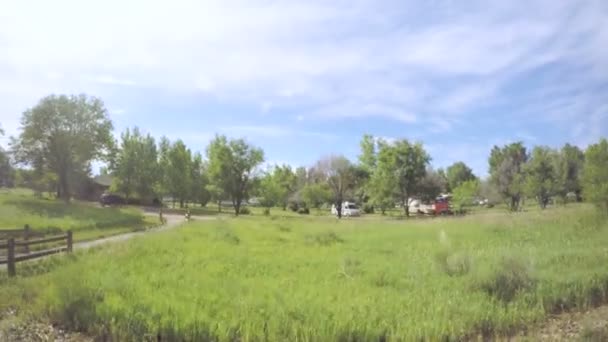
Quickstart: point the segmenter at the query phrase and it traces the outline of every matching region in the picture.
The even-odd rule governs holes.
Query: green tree
[[[525,187],[527,194],[531,197],[536,198],[541,209],[545,209],[550,199],[550,197],[554,195],[556,189],[555,164],[555,152],[547,147],[536,146],[532,151],[530,157],[524,167],[525,175]]]
[[[113,148],[112,125],[105,107],[100,99],[83,95],[76,96],[52,95],[41,99],[36,106],[24,112],[21,119],[21,133],[11,144],[18,162],[33,166],[55,174],[58,180],[57,195],[67,201],[71,198],[72,189],[79,184],[73,184],[72,180],[81,179],[80,175],[88,175],[92,160],[107,160]]]
[[[480,186],[480,182],[476,179],[462,182],[460,185],[452,190],[452,200],[459,208],[461,210],[466,206],[472,204],[474,198],[478,196],[481,190]]]
[[[566,202],[566,198],[569,193],[574,193],[577,200],[581,201],[582,186],[581,181],[584,164],[584,153],[576,146],[566,144],[556,156],[555,175],[557,183],[557,193],[562,199],[565,204]]]
[[[350,194],[355,184],[355,177],[353,167],[349,160],[342,156],[329,156],[317,162],[315,169],[325,179],[332,194],[333,203],[336,207],[338,214],[338,218],[341,218],[342,203]]]
[[[282,166],[275,166],[271,179],[275,182],[278,190],[279,190],[277,204],[281,206],[283,210],[286,210],[290,198],[297,190],[298,180],[296,175],[289,165],[284,165]]]
[[[269,172],[259,179],[259,184],[257,187],[258,191],[257,192],[260,204],[264,207],[270,212],[270,208],[280,203],[282,204],[283,196],[283,190],[280,184],[276,179],[274,174]],[[276,173],[276,167],[275,170]]]
[[[525,148],[521,142],[517,142],[501,147],[494,146],[489,159],[490,173],[492,182],[511,211],[515,211],[519,210],[524,190],[524,183],[525,179],[523,169],[528,157]]]
[[[595,204],[606,213],[608,213],[608,141],[605,139],[601,139],[599,143],[590,145],[585,152],[585,158],[582,183],[583,187],[583,195],[585,199]]]
[[[460,161],[455,163],[448,167],[446,172],[447,182],[448,188],[449,190],[454,189],[464,182],[467,181],[476,179],[476,177],[473,173],[472,169],[468,167],[465,163]]]
[[[447,185],[441,175],[437,172],[431,168],[427,168],[426,174],[420,180],[416,188],[416,196],[425,201],[431,201],[436,199],[442,192],[446,190]]]
[[[155,194],[156,184],[160,181],[160,177],[157,146],[154,138],[148,134],[147,136],[142,135],[137,127],[131,130],[127,129],[121,135],[121,144],[111,165],[115,182],[114,186],[118,192],[123,193],[128,200],[135,193],[143,200],[150,200]]]
[[[393,207],[395,202],[394,197],[397,184],[392,172],[386,168],[379,168],[372,173],[368,186],[370,198],[370,201],[375,208],[380,209],[383,216],[389,208]]]
[[[9,156],[7,152],[0,146],[0,187],[13,187],[15,182],[15,171],[13,167]]]
[[[322,205],[331,201],[331,192],[327,185],[327,184],[316,183],[307,185],[300,191],[300,195],[301,199],[305,202],[307,206],[313,208],[320,209]]]
[[[193,183],[192,176],[192,153],[181,140],[176,140],[170,147],[167,153],[168,165],[166,166],[165,173],[166,184],[168,192],[172,196],[174,205],[176,201],[179,201],[180,208],[184,207],[185,203],[191,196]]]
[[[202,159],[202,155],[198,152],[193,155],[191,171],[192,187],[190,195],[190,200],[195,203],[199,203],[201,206],[205,206],[210,200],[211,196],[207,188],[209,181],[207,175],[206,166]]]
[[[251,189],[252,183],[256,169],[264,160],[264,155],[263,151],[248,144],[243,139],[232,140],[228,141],[225,136],[216,136],[207,149],[207,155],[209,163],[209,174],[211,183],[218,189],[222,189],[223,194],[225,194],[231,199],[235,211],[235,215],[239,215],[242,202],[248,199]]]
[[[384,177],[394,180],[394,187],[397,199],[404,209],[406,217],[409,216],[409,198],[415,194],[420,182],[426,174],[426,168],[430,161],[430,157],[420,143],[410,143],[407,139],[397,141],[393,144],[387,144],[382,146],[378,154],[378,168]],[[391,184],[387,179],[384,183]]]

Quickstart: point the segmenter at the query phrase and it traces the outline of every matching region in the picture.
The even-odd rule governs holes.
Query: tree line
[[[307,213],[310,208],[319,208],[326,204],[334,204],[340,216],[342,203],[347,200],[355,201],[367,211],[385,211],[398,205],[409,216],[409,199],[434,200],[440,193],[452,193],[456,204],[462,207],[477,198],[496,202],[503,201],[511,211],[519,210],[526,199],[533,199],[543,209],[552,201],[588,200],[608,211],[608,142],[604,138],[584,151],[568,143],[558,150],[544,146],[533,147],[530,151],[520,142],[493,147],[488,158],[489,177],[480,180],[464,162],[457,162],[445,169],[432,169],[430,156],[422,143],[404,139],[389,141],[366,134],[360,142],[361,153],[354,162],[339,154],[322,158],[310,167],[293,168],[287,165],[275,165],[263,171],[264,151],[241,139],[233,139],[217,134],[202,153],[190,150],[181,140],[171,141],[165,137],[158,139],[143,133],[136,127],[124,130],[117,142],[113,136],[113,126],[103,102],[98,98],[86,96],[50,95],[22,114],[20,134],[11,138],[9,151],[0,149],[0,186],[25,186],[54,193],[56,197],[68,201],[76,194],[84,191],[91,176],[91,162],[104,161],[108,167],[101,170],[113,177],[112,191],[144,203],[169,197],[174,205],[185,206],[190,202],[204,206],[214,202],[222,210],[222,202],[230,201],[236,215],[240,214],[245,203],[254,197],[269,212],[273,206]]]

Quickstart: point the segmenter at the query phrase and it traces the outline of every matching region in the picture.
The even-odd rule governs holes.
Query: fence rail
[[[6,264],[9,277],[16,276],[16,263],[19,262],[39,258],[58,253],[65,252],[71,253],[73,248],[73,238],[72,231],[68,231],[59,235],[31,240],[28,238],[42,235],[37,232],[32,232],[27,224],[23,229],[0,230],[0,236],[7,236],[6,242],[0,242],[0,250],[7,250],[6,259],[0,259],[0,265]],[[65,245],[48,248],[47,249],[30,252],[30,246],[51,243],[61,242],[65,240]],[[24,252],[19,255],[16,251],[16,247],[23,247]],[[22,240],[18,240],[19,236]]]

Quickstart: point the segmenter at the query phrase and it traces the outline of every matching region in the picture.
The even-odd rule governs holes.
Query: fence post
[[[9,277],[13,277],[16,275],[15,260],[15,242],[14,238],[10,238],[8,241],[8,247],[7,264],[7,268]]]
[[[71,230],[67,231],[67,252],[70,253],[72,252],[73,248],[73,235]]]
[[[30,233],[30,227],[27,223],[24,227],[24,240],[26,243],[29,239]],[[27,243],[24,247],[24,252],[29,254],[30,250],[29,251],[29,246]]]

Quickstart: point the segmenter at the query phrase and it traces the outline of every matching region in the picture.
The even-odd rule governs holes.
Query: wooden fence
[[[5,240],[0,240],[0,251],[6,250],[6,258],[0,257],[0,265],[7,264],[8,276],[12,277],[16,275],[16,263],[23,261],[30,260],[58,253],[65,252],[71,253],[73,246],[73,238],[72,231],[49,237],[39,237],[44,235],[33,231],[26,225],[24,229],[0,230],[0,238],[5,238]],[[65,243],[55,247],[39,250],[31,251],[32,246],[55,243],[65,241]]]

